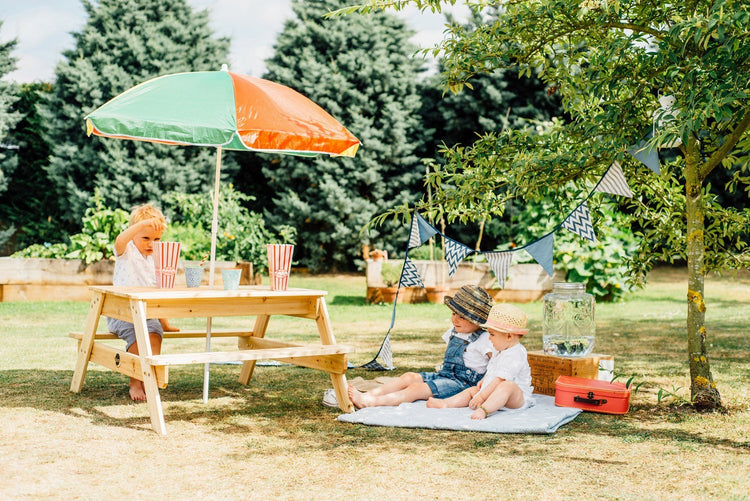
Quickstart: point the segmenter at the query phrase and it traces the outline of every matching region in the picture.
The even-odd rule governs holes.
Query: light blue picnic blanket
[[[554,406],[554,397],[535,393],[534,398],[536,402],[534,406],[519,410],[501,410],[482,420],[473,420],[469,418],[473,411],[469,408],[458,408],[436,409],[426,407],[426,401],[408,402],[395,407],[367,407],[352,413],[339,415],[337,419],[342,422],[381,426],[440,429],[500,433],[552,434],[561,426],[573,420],[582,410],[574,408]]]

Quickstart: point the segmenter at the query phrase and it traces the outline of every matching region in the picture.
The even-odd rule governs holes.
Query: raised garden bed
[[[488,263],[462,262],[452,277],[448,277],[448,264],[443,261],[413,260],[425,284],[425,288],[408,287],[400,289],[398,301],[408,303],[427,302],[430,287],[441,286],[447,287],[446,295],[453,295],[462,285],[478,285],[484,287],[497,302],[529,302],[539,300],[548,292],[552,290],[553,281],[559,281],[564,278],[556,275],[554,279],[548,275],[540,265],[533,263],[511,265],[504,289],[500,289]],[[367,287],[367,302],[383,302],[381,291],[385,286],[381,276],[383,261],[368,260],[366,269]],[[443,301],[436,298],[437,302]]]
[[[87,266],[80,260],[1,257],[0,262],[0,301],[53,301],[57,300],[80,301],[89,301],[88,285],[111,285],[115,262],[107,260],[100,261]],[[221,284],[221,269],[240,267],[243,269],[241,284],[251,284],[252,270],[252,263],[239,263],[222,261],[215,263],[214,284]],[[185,286],[184,265],[199,264],[198,261],[181,261],[179,263],[175,284],[179,286]],[[208,284],[208,263],[203,278],[203,284]]]

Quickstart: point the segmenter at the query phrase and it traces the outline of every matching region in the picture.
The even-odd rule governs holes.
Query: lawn
[[[663,269],[650,275],[647,287],[617,304],[597,304],[597,352],[615,355],[615,372],[641,385],[624,417],[584,413],[552,435],[513,435],[369,427],[337,422],[338,411],[320,405],[330,380],[324,373],[290,366],[258,366],[249,386],[237,384],[238,366],[212,366],[209,404],[202,404],[202,366],[179,366],[170,370],[170,385],[161,392],[168,435],[163,438],[152,432],[146,405],[128,402],[126,378],[91,364],[81,394],[68,392],[75,359],[75,344],[66,334],[82,328],[89,305],[75,302],[0,303],[0,469],[0,492],[4,499],[241,499],[639,499],[747,499],[750,488],[750,275],[715,277],[706,280],[707,325],[712,371],[726,411],[699,415],[683,404],[689,397],[684,329],[686,278],[681,270]],[[372,359],[390,323],[392,306],[364,304],[365,284],[363,276],[293,276],[291,285],[329,290],[328,302],[336,340],[358,347],[352,361],[359,365]],[[441,304],[398,305],[392,338],[396,375],[407,370],[430,370],[441,361],[441,335],[448,325],[448,309]],[[272,319],[268,336],[314,341],[309,323],[290,318]],[[519,304],[529,316],[531,331],[523,340],[529,350],[541,348],[541,303]],[[164,353],[200,348],[204,341],[176,340],[165,343]],[[353,368],[346,376],[373,378],[384,374]],[[216,319],[216,328],[238,326],[239,319]],[[197,320],[175,320],[183,329],[203,326]],[[216,340],[213,347],[232,349],[232,341]]]

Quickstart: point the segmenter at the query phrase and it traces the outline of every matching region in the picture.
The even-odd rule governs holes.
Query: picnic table
[[[77,361],[71,384],[71,392],[81,391],[89,362],[93,362],[126,375],[143,381],[152,427],[158,434],[165,435],[166,429],[159,390],[168,384],[168,366],[173,365],[242,361],[239,383],[249,384],[257,360],[275,360],[329,372],[341,411],[352,412],[353,406],[348,396],[345,374],[347,367],[347,353],[355,352],[354,347],[336,344],[325,301],[326,291],[294,288],[283,291],[271,291],[269,286],[243,286],[236,290],[226,290],[207,287],[162,289],[138,287],[90,286],[92,297],[83,333],[70,333],[78,342]],[[225,331],[211,332],[211,337],[238,337],[238,350],[152,355],[146,323],[146,318],[222,317],[226,316],[256,316],[253,330]],[[285,315],[315,320],[321,344],[300,345],[264,337],[271,315]],[[96,332],[101,315],[134,323],[139,356],[100,341],[107,339],[116,339],[116,335],[106,332]],[[164,339],[206,337],[206,331],[164,332]]]

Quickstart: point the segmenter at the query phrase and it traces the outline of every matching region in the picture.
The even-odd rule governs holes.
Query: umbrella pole
[[[219,199],[220,177],[222,148],[218,146],[215,174],[215,182],[213,200],[213,210],[209,274],[209,287],[213,289],[214,281],[216,246],[218,227],[218,215]],[[207,403],[208,399],[209,381],[209,371],[210,365],[207,361],[204,366],[203,402]],[[208,317],[206,329],[206,352],[210,352],[212,321],[212,317]]]

